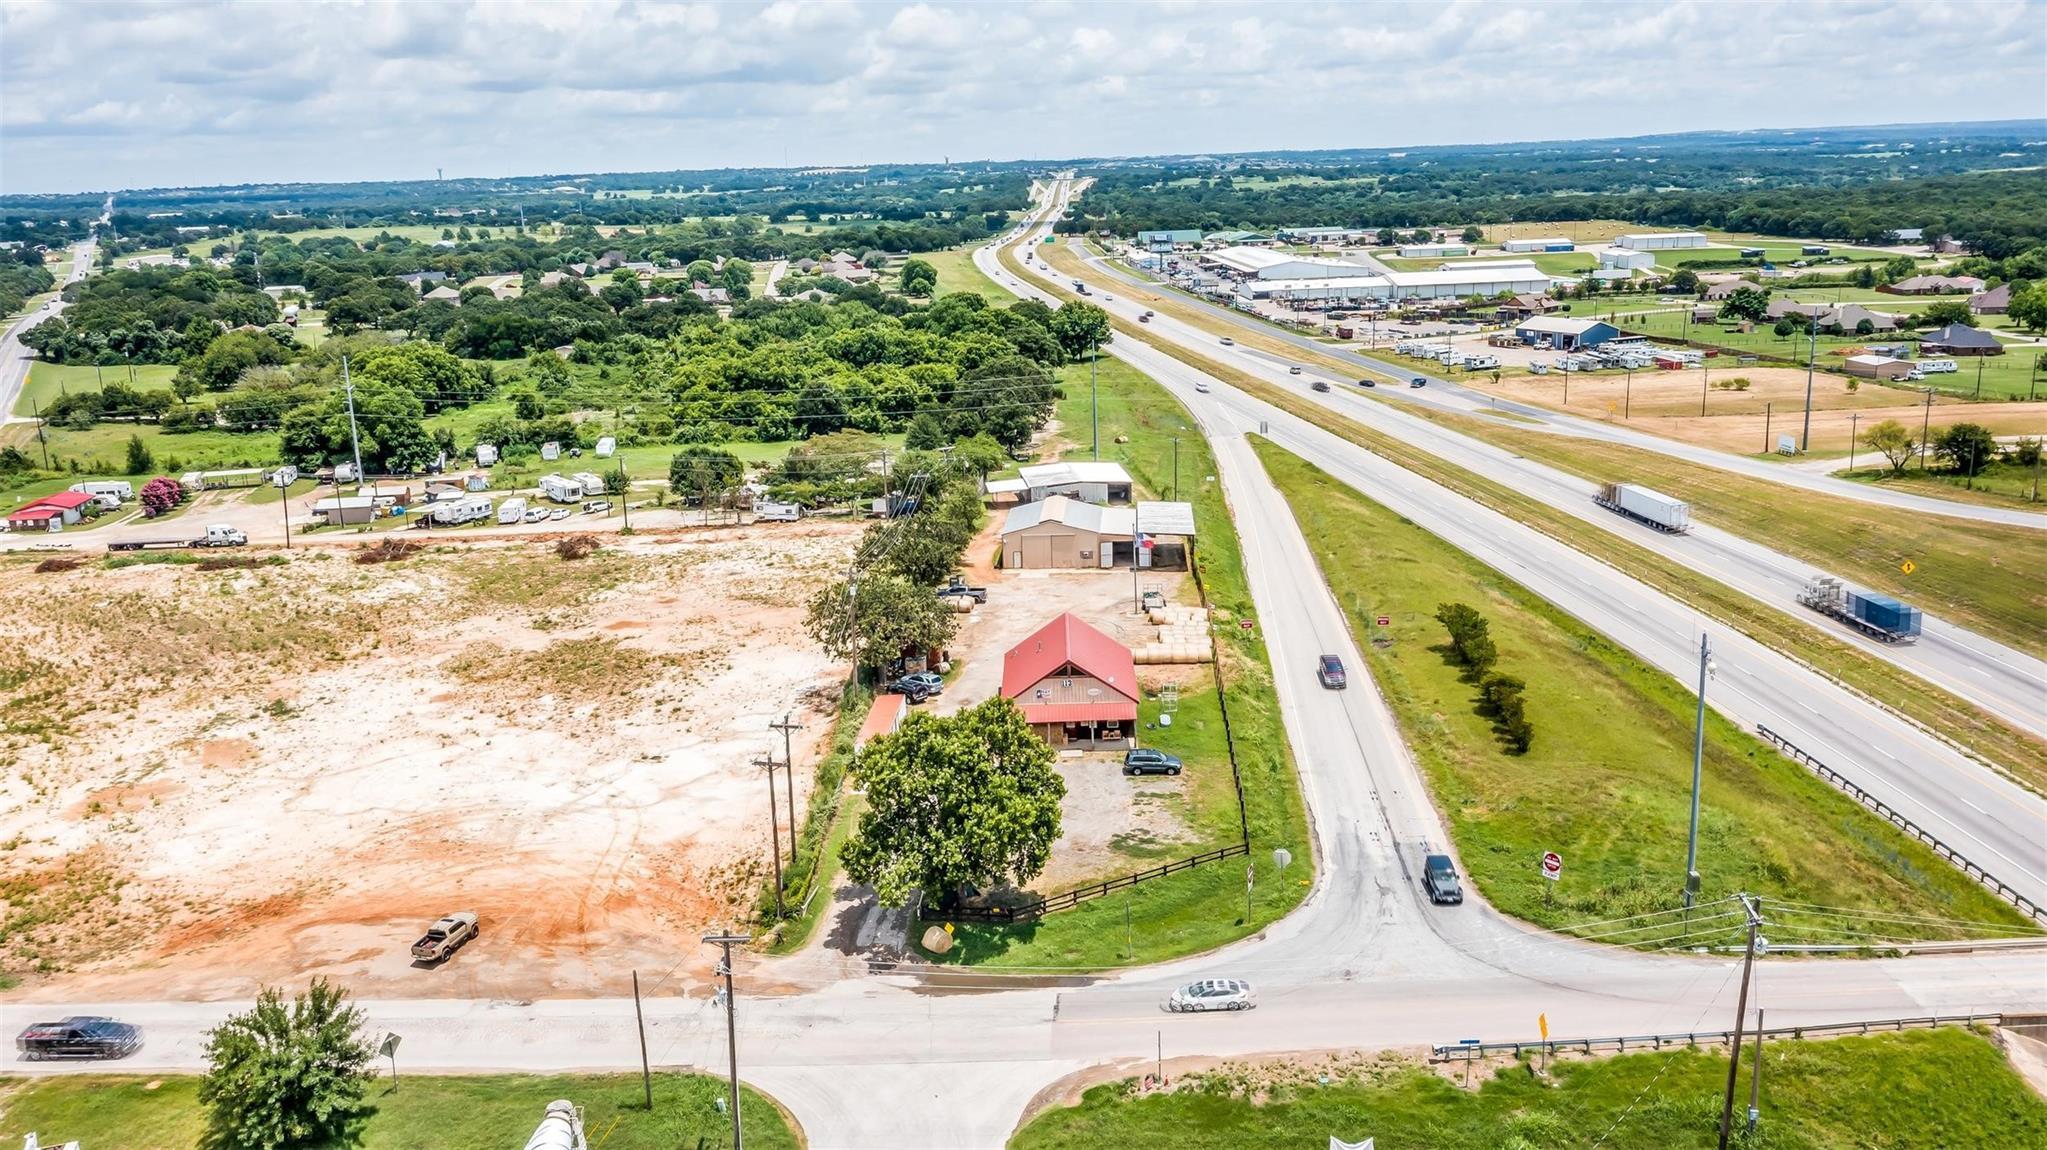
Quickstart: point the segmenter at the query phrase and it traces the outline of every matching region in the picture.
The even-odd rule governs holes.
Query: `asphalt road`
[[[67,305],[61,295],[61,288],[81,279],[88,273],[97,249],[95,241],[88,239],[72,247],[72,263],[68,277],[59,288],[60,294],[46,306],[31,312],[12,324],[0,339],[0,422],[30,422],[29,417],[15,417],[14,410],[25,384],[34,357],[18,338],[22,333],[63,311]]]
[[[1428,452],[1703,573],[1977,705],[2022,730],[2047,739],[2047,662],[1931,614],[1924,619],[1924,634],[1916,644],[1886,644],[1799,604],[1798,591],[1821,569],[1747,538],[1701,522],[1685,535],[1671,536],[1595,505],[1596,484],[1472,436],[1451,430],[1404,409],[1404,405],[1366,397],[1353,381],[1305,366],[1299,376],[1289,373],[1294,364],[1253,348],[1221,345],[1215,332],[1156,314],[1146,325],[1150,334],[1241,369]],[[1146,309],[1138,297],[1100,295],[1096,303],[1131,321]],[[1479,414],[1491,409],[1487,399],[1459,389],[1438,403]],[[1437,388],[1380,388],[1388,398]],[[1316,379],[1331,385],[1325,394],[1310,389]]]
[[[1499,401],[1422,368],[1323,343],[1299,333],[1254,319],[1199,298],[1174,291],[1180,301],[1207,310],[1215,321],[1293,344],[1301,349],[1403,380],[1419,375],[1431,381],[1428,388],[1391,397],[1398,400],[1447,406],[1457,410],[1500,410],[1535,420],[1534,429],[1644,449],[1711,467],[1800,489],[1925,513],[2047,530],[2047,516],[2019,509],[1972,505],[1847,481],[1769,461],[1732,454],[1513,401]],[[1129,285],[1164,291],[1172,290],[1139,278],[1105,260],[1093,258],[1096,267]]]
[[[1278,697],[1309,801],[1321,870],[1304,907],[1257,938],[1202,957],[1097,980],[1044,970],[1037,987],[970,973],[943,987],[895,974],[848,982],[804,959],[742,959],[738,1021],[742,1076],[791,1107],[815,1147],[1000,1147],[1032,1096],[1067,1073],[1105,1064],[1142,1074],[1155,1053],[1229,1055],[1329,1047],[1368,1048],[1532,1036],[1540,1012],[1559,1036],[1717,1029],[1731,1022],[1738,966],[1731,958],[1609,952],[1507,923],[1478,903],[1435,909],[1418,898],[1410,873],[1421,840],[1441,841],[1435,814],[1285,503],[1257,465],[1243,436],[1265,417],[1252,401],[1195,393],[1191,376],[1166,374],[1161,380],[1189,405],[1217,450],[1218,472],[1238,521],[1259,624],[1274,655]],[[403,1034],[406,1071],[630,1069],[639,1063],[631,999],[521,1002],[437,1000],[365,1002],[373,1028]],[[2047,999],[2039,951],[1881,961],[1760,963],[1755,995],[1775,1024],[2038,1007]],[[53,1003],[8,1008],[9,1022],[34,1014],[113,1013],[147,1026],[150,1040],[123,1070],[195,1069],[203,1063],[203,1031],[237,1003]],[[647,1000],[648,1049],[656,1064],[724,1070],[724,1015],[704,998],[657,995]],[[1160,1010],[1166,990],[1196,976],[1248,976],[1260,990],[1260,1008],[1246,1014],[1182,1016]],[[1333,649],[1356,668],[1349,691],[1324,691],[1313,676],[1313,656]],[[680,962],[701,981],[712,955],[680,939]],[[1254,858],[1262,881],[1289,881],[1267,858]],[[58,1074],[104,1067],[56,1065],[24,1068]],[[1288,446],[1318,447],[1287,430]],[[1013,278],[984,263],[999,284]]]

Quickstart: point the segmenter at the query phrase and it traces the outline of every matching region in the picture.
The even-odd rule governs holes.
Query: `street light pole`
[[[733,975],[731,959],[731,947],[735,944],[744,944],[750,941],[750,935],[719,934],[703,936],[703,942],[722,946],[722,956],[714,973],[724,976],[724,1002],[728,1023],[728,1047],[730,1082],[730,1102],[734,1150],[744,1150],[740,1111],[740,1091],[737,1067],[736,1034],[736,998],[733,988]]]
[[[1091,338],[1090,379],[1090,398],[1092,433],[1091,457],[1095,460],[1099,460],[1099,416],[1097,382],[1098,346],[1098,338]]]
[[[1706,685],[1712,669],[1710,639],[1702,633],[1700,645],[1694,756],[1692,779],[1685,881],[1682,897],[1683,906],[1689,908],[1694,905],[1701,884],[1696,862],[1703,755]]]
[[[1808,451],[1816,353],[1817,312],[1809,315],[1809,348],[1807,381],[1804,416],[1799,449],[1801,453]]]

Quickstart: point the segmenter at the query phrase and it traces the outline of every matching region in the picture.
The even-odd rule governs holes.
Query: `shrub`
[[[558,556],[566,560],[577,560],[585,558],[598,551],[598,542],[595,536],[585,534],[571,536],[558,541],[555,549]]]
[[[275,1150],[324,1142],[339,1136],[360,1109],[374,1051],[362,1034],[364,1014],[349,1003],[349,993],[318,977],[287,1006],[276,988],[265,987],[252,1010],[231,1016],[208,1033],[206,1051],[209,1068],[199,1085],[198,1098],[209,1110],[210,1144],[254,1150]]]

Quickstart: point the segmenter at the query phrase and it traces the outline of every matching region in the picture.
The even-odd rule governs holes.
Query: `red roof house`
[[[1014,701],[1031,724],[1050,742],[1121,746],[1134,736],[1139,694],[1131,651],[1070,613],[1059,616],[1004,655],[1002,695]]]
[[[38,498],[27,505],[9,514],[7,520],[9,530],[48,530],[53,520],[67,525],[76,523],[81,519],[82,509],[94,502],[94,496],[79,492],[64,491]]]

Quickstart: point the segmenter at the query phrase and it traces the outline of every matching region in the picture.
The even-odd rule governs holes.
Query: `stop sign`
[[[1541,867],[1544,877],[1551,880],[1559,879],[1563,863],[1561,855],[1553,851],[1542,854]]]

